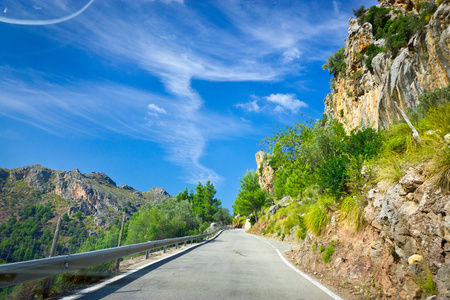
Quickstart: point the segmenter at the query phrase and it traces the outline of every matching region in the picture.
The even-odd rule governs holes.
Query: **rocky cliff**
[[[437,9],[426,24],[423,30],[418,31],[407,41],[407,45],[393,51],[386,49],[386,38],[374,37],[374,27],[371,23],[351,18],[349,22],[349,26],[344,55],[346,66],[345,71],[333,80],[331,93],[325,98],[325,112],[329,117],[333,117],[346,124],[348,129],[352,129],[360,125],[371,126],[375,128],[385,128],[395,120],[401,118],[395,107],[394,101],[404,110],[410,108],[415,110],[419,103],[418,96],[425,91],[429,91],[448,86],[450,81],[450,1],[437,1]],[[401,0],[383,0],[377,7],[391,9],[388,15],[391,21],[406,13],[412,15],[417,14],[417,4],[425,1]],[[372,58],[368,52],[370,44],[375,46],[379,49],[384,49]],[[371,65],[366,63],[367,59],[372,59]]]
[[[273,186],[274,172],[273,170],[268,163],[267,156],[268,154],[261,150],[255,154],[255,156],[257,167],[257,172],[259,172],[258,182],[262,189],[272,192],[273,190]]]
[[[4,222],[11,216],[16,214],[24,206],[28,204],[41,204],[52,201],[60,214],[67,213],[72,214],[80,211],[87,216],[94,216],[95,225],[109,225],[124,211],[131,214],[144,204],[159,202],[171,196],[160,187],[154,188],[146,192],[141,192],[127,185],[116,186],[115,182],[105,174],[96,172],[88,174],[83,174],[77,169],[68,172],[52,170],[38,165],[33,165],[10,170],[6,169],[0,169],[0,222]]]
[[[309,232],[304,241],[290,253],[291,259],[304,270],[309,271],[328,283],[353,293],[355,299],[425,299],[434,294],[440,295],[436,299],[450,299],[450,206],[450,195],[435,187],[434,180],[420,167],[410,168],[398,183],[385,190],[379,185],[370,190],[366,197],[368,202],[364,218],[369,225],[355,234],[354,230],[341,221],[340,212],[333,213],[323,235],[318,237]],[[328,264],[322,260],[323,252],[319,249],[324,249],[332,244],[334,252],[331,260]],[[436,283],[435,287],[432,280]]]

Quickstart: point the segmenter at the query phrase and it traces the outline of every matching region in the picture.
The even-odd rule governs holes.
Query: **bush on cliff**
[[[332,73],[335,79],[336,78],[341,75],[344,75],[347,67],[344,58],[345,48],[342,47],[336,51],[334,54],[327,58],[327,63],[322,66],[323,70],[327,69],[331,75]]]

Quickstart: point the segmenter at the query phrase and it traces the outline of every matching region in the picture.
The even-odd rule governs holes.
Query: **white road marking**
[[[343,299],[331,291],[326,287],[320,283],[316,281],[308,275],[299,270],[288,261],[287,261],[281,253],[275,246],[263,239],[259,237],[252,234],[250,234],[250,235],[259,240],[271,246],[278,254],[283,262],[289,267],[309,281],[315,285],[331,297],[336,300],[343,300]]]

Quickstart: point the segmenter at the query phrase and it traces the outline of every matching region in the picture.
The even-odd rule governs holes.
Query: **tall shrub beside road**
[[[234,204],[233,205],[234,212],[239,214],[248,215],[254,212],[255,219],[257,222],[258,218],[258,212],[262,207],[266,205],[270,197],[267,191],[262,190],[258,182],[258,174],[251,170],[246,172],[246,173],[240,181],[241,183],[239,192]]]

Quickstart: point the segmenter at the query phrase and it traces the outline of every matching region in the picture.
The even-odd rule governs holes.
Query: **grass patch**
[[[334,202],[333,198],[323,195],[317,201],[317,202],[309,206],[308,213],[304,216],[304,220],[306,228],[311,231],[317,235],[322,234],[328,223],[329,217],[328,213],[330,209]]]
[[[360,230],[364,227],[366,223],[364,217],[364,209],[367,203],[363,196],[352,196],[348,195],[344,197],[339,206],[341,214],[342,219],[349,223],[351,225],[355,227],[356,232]]]
[[[433,279],[432,275],[425,260],[422,260],[420,263],[418,274],[414,275],[413,278],[415,282],[420,288],[422,292],[423,296],[432,295],[433,295],[437,294],[437,286]]]

